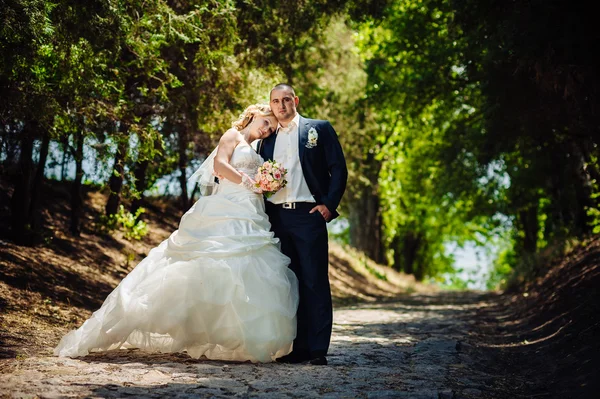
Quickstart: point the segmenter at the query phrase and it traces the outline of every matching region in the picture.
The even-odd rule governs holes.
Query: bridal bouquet
[[[286,186],[287,182],[285,178],[287,171],[283,166],[276,162],[269,160],[271,161],[265,161],[258,169],[255,177],[256,187],[261,189],[263,193],[267,198]]]

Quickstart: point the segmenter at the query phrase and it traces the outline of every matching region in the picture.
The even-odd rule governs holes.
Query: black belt
[[[276,204],[272,203],[268,201],[268,205],[269,204],[276,207],[284,209],[300,209],[304,208],[306,209],[310,208],[311,209],[318,204],[311,202],[288,202]]]

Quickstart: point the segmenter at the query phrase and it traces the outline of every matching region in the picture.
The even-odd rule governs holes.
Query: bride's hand
[[[241,171],[237,171],[241,174],[242,177],[240,185],[256,193],[261,194],[263,192],[261,188],[257,186],[256,182],[245,173]]]

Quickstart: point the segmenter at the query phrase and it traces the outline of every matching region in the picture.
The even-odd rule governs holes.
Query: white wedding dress
[[[107,298],[101,307],[80,328],[65,335],[54,351],[54,355],[73,357],[86,355],[91,351],[133,347],[151,351],[170,352],[186,351],[191,357],[235,361],[267,362],[289,353],[296,334],[295,316],[298,304],[298,285],[296,277],[288,267],[290,260],[278,250],[279,243],[271,231],[262,196],[223,179],[212,195],[201,197],[181,219],[179,229],[157,247],[129,273]],[[247,143],[240,143],[234,150],[230,164],[252,176],[263,162],[261,158]]]

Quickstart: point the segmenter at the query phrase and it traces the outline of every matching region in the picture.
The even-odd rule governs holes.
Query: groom
[[[260,142],[259,154],[266,160],[275,160],[287,169],[287,185],[266,201],[266,210],[276,236],[280,239],[282,252],[291,258],[290,267],[298,277],[300,300],[297,316],[297,335],[290,354],[276,360],[282,363],[297,363],[308,361],[314,365],[325,365],[332,329],[332,306],[328,272],[328,236],[326,224],[338,216],[337,209],[345,189],[347,180],[347,170],[342,149],[332,125],[327,121],[304,118],[297,113],[299,99],[290,85],[280,84],[273,88],[270,94],[270,106],[279,122],[277,133]]]

